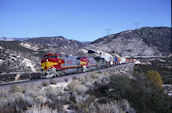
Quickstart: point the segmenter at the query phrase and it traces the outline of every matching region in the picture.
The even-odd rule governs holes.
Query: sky
[[[21,38],[51,36],[63,36],[68,39],[71,39],[81,41],[93,41],[101,37],[111,34],[113,34],[127,30],[131,30],[142,27],[148,26],[152,27],[163,26],[171,27],[171,0],[0,0],[0,37],[17,38]]]

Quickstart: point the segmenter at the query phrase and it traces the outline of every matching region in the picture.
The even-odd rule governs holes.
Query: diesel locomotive
[[[104,57],[97,57],[81,56],[83,57],[77,56],[71,56],[59,54],[58,53],[54,54],[49,53],[49,54],[44,55],[43,59],[41,61],[41,70],[43,74],[43,78],[51,78],[57,76],[61,76],[65,74],[74,73],[79,73],[92,70],[99,69],[103,68],[108,67],[119,64],[127,62],[125,58],[116,57],[118,56],[111,58],[113,57],[108,58]]]

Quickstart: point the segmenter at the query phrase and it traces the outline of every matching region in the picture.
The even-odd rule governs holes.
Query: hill
[[[133,30],[124,31],[116,34],[112,34],[98,39],[91,43],[89,46],[85,47],[85,49],[89,49],[100,50],[107,52],[114,52],[122,56],[162,56],[167,55],[172,52],[172,45],[171,32],[171,28],[169,27],[144,27],[139,29]]]

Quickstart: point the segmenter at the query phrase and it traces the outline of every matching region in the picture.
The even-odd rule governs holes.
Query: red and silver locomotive
[[[107,55],[103,55],[95,57],[81,56],[83,57],[75,56],[71,56],[59,54],[46,54],[42,60],[41,61],[41,69],[43,73],[44,76],[43,77],[47,78],[64,75],[64,74],[75,73],[79,73],[96,69],[99,69],[115,65],[120,64],[121,64],[125,63],[129,61],[127,58],[127,60],[123,57],[115,56],[115,57]]]
[[[104,59],[102,58],[94,58],[86,56],[81,57],[75,56],[71,56],[59,54],[46,54],[42,60],[41,61],[41,69],[43,73],[46,77],[46,78],[50,77],[59,76],[69,73],[76,73],[83,72],[94,69],[103,67],[105,63]]]

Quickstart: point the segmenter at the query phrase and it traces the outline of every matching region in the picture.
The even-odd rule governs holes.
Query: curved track
[[[117,65],[107,68],[96,70],[91,71],[82,73],[74,74],[67,75],[53,78],[42,79],[26,80],[15,81],[2,83],[0,85],[0,89],[8,89],[10,86],[15,85],[22,86],[27,84],[27,85],[32,84],[36,84],[38,85],[43,83],[41,82],[45,82],[50,83],[50,82],[52,79],[56,81],[58,84],[58,82],[62,82],[66,80],[70,80],[74,78],[77,78],[81,76],[85,76],[89,74],[91,72],[96,72],[100,71],[103,72],[107,70],[108,69],[117,68],[122,67],[128,65],[134,65],[134,63],[127,63],[129,64],[125,64]]]

